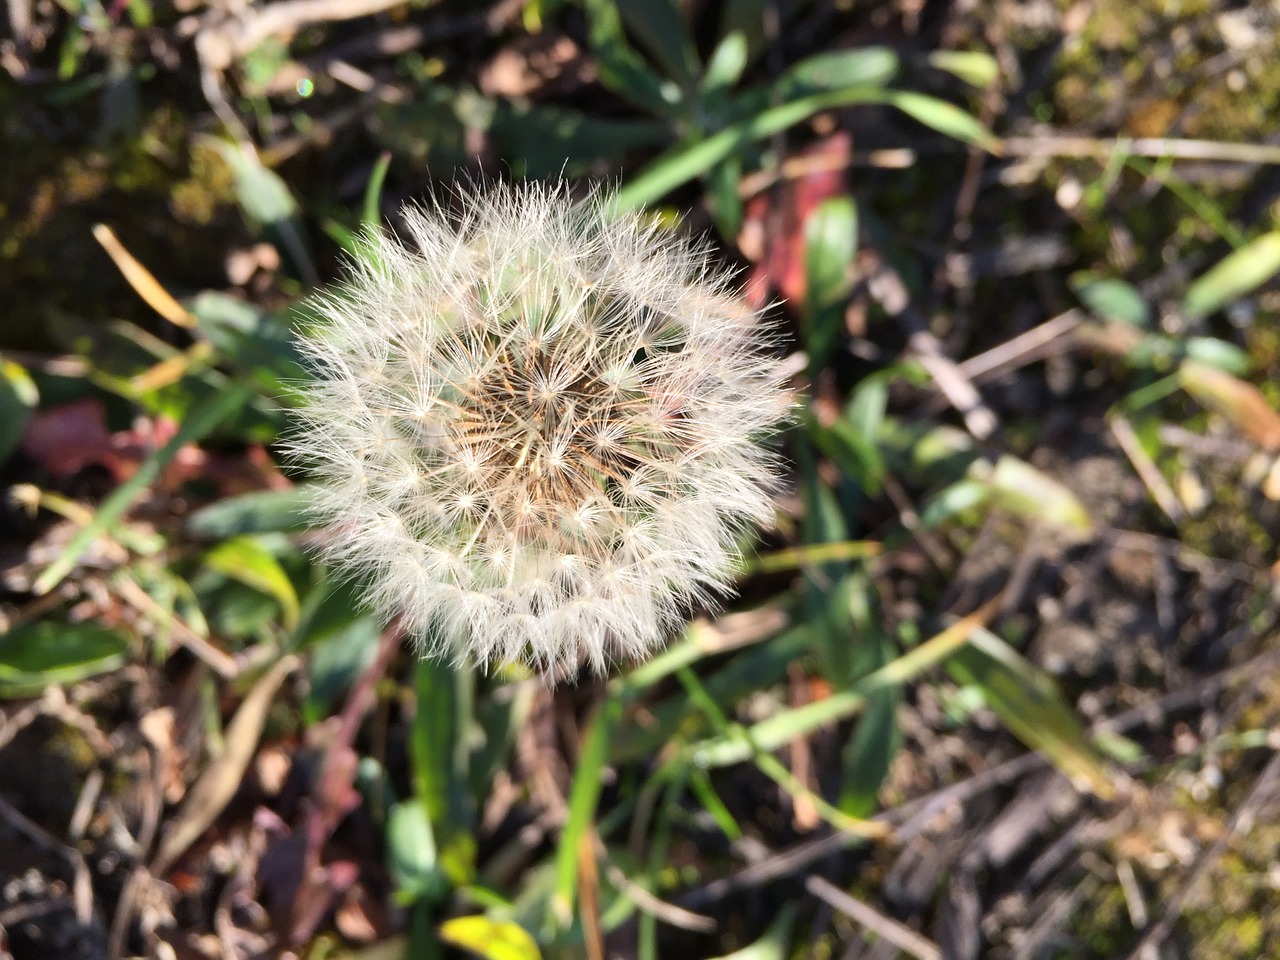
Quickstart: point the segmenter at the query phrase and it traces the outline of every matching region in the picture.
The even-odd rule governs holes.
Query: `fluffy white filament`
[[[727,275],[712,270],[704,250],[632,215],[614,215],[608,193],[574,204],[562,187],[491,187],[463,194],[465,212],[453,219],[436,207],[403,211],[412,244],[372,238],[348,281],[314,302],[322,322],[301,342],[317,378],[304,386],[302,424],[292,450],[320,479],[316,513],[334,528],[323,549],[342,571],[369,583],[369,601],[383,616],[399,615],[432,652],[472,658],[482,664],[519,661],[547,671],[587,662],[602,672],[611,659],[649,654],[681,622],[686,609],[725,587],[738,555],[736,543],[752,522],[769,522],[776,464],[758,440],[787,410],[776,362],[766,357],[756,315],[731,295]]]

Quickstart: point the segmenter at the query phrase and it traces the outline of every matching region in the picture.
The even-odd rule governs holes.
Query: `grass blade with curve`
[[[207,435],[224,420],[236,413],[252,395],[247,385],[237,385],[217,397],[207,406],[194,410],[165,445],[141,464],[133,475],[108,496],[96,512],[92,521],[80,530],[62,552],[41,574],[33,586],[33,593],[46,594],[72,570],[97,537],[106,532],[126,513],[140,495],[153,484],[182,447]]]

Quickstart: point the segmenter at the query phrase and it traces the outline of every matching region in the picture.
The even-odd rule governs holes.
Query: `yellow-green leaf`
[[[991,54],[980,51],[935,51],[928,56],[929,65],[936,69],[943,70],[976,87],[985,88],[995,81],[999,75],[999,65]]]
[[[297,625],[299,614],[299,601],[293,584],[277,560],[258,539],[248,536],[240,536],[228,540],[209,551],[204,560],[205,566],[277,600],[281,605],[285,627],[291,630]]]
[[[1062,773],[1104,800],[1114,796],[1114,785],[1089,741],[1076,713],[1066,701],[1051,678],[1028,661],[1000,638],[983,627],[975,627],[970,634],[970,643],[947,662],[948,669],[959,682],[971,684],[981,690],[985,703],[1011,732],[1031,748],[1038,751]]]
[[[1179,368],[1179,381],[1185,390],[1203,405],[1227,418],[1235,426],[1269,451],[1280,451],[1280,415],[1271,406],[1258,388],[1223,371],[1194,361],[1184,361]]]
[[[1227,305],[1237,298],[1250,292],[1280,271],[1280,231],[1273,231],[1257,238],[1231,253],[1193,283],[1186,294],[1182,306],[1184,314],[1191,318],[1203,317]]]
[[[535,940],[530,934],[515,922],[491,919],[483,915],[474,915],[454,918],[442,923],[438,929],[440,939],[454,946],[461,947],[489,960],[541,960],[541,955]]]
[[[1087,510],[1075,494],[1064,485],[1021,460],[1010,455],[1002,455],[993,468],[988,468],[984,461],[977,461],[971,471],[975,478],[983,481],[989,485],[990,502],[1018,514],[1086,534],[1092,530],[1092,522]]]

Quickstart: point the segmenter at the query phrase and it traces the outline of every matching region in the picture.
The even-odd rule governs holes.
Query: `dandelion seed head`
[[[694,604],[710,602],[727,587],[746,530],[771,519],[777,464],[761,441],[788,409],[777,362],[766,354],[769,338],[701,248],[633,215],[615,214],[607,192],[574,204],[562,187],[519,186],[477,189],[463,195],[465,213],[455,218],[436,207],[406,208],[407,245],[387,236],[371,237],[346,283],[313,301],[320,323],[300,343],[317,376],[307,385],[292,453],[318,476],[315,515],[334,528],[323,549],[339,571],[368,583],[369,602],[385,617],[398,615],[431,652],[491,663],[518,661],[547,672],[586,663],[602,672],[612,660],[642,658],[660,645]]]

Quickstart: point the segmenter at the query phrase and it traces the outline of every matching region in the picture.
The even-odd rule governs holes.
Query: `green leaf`
[[[620,166],[626,152],[666,143],[671,135],[667,124],[659,120],[599,117],[558,105],[502,102],[495,112],[490,133],[497,152],[512,165],[513,171],[530,178],[585,175],[598,165]]]
[[[892,91],[886,95],[885,100],[913,118],[938,132],[966,143],[975,145],[992,152],[998,152],[1000,142],[973,115],[950,103],[927,95],[909,91]]]
[[[541,960],[541,954],[533,937],[521,926],[511,920],[495,920],[482,915],[454,917],[440,925],[438,932],[440,939],[454,946],[468,950],[488,960]]]
[[[1089,310],[1101,319],[1113,321],[1140,328],[1149,328],[1151,323],[1151,312],[1149,306],[1134,286],[1123,280],[1100,278],[1088,273],[1077,273],[1069,279],[1076,294]]]
[[[978,51],[934,51],[928,57],[928,64],[936,69],[948,72],[974,87],[985,88],[991,85],[999,76],[999,67],[995,58],[986,52]]]
[[[627,28],[667,74],[685,88],[691,88],[700,69],[699,60],[681,14],[679,6],[675,0],[629,0],[616,6]]]
[[[751,63],[758,57],[768,42],[765,35],[766,7],[770,0],[735,0],[735,2],[720,4],[720,18],[718,36],[727,37],[737,34],[745,40],[746,62]]]
[[[191,300],[188,307],[196,319],[200,332],[245,376],[254,380],[270,396],[280,396],[288,393],[290,385],[306,378],[307,374],[301,362],[292,333],[283,319],[260,308],[217,291],[203,291]]]
[[[858,818],[867,817],[877,809],[879,790],[901,745],[902,737],[897,721],[897,709],[901,699],[901,687],[892,686],[868,692],[865,710],[842,752],[841,784],[838,807],[844,814]],[[859,652],[851,678],[860,679],[884,667],[894,659],[897,647],[882,626],[884,619],[878,603],[878,593],[867,568],[863,566],[851,574],[849,613]]]
[[[278,174],[264,166],[255,151],[244,146],[216,138],[207,139],[222,156],[232,172],[238,205],[251,223],[264,230],[265,234],[281,249],[301,277],[314,287],[319,282],[312,264],[302,228],[298,205],[288,187]]]
[[[970,472],[973,477],[989,485],[989,498],[993,504],[1021,516],[1087,534],[1092,530],[1092,522],[1087,510],[1075,494],[1063,484],[1016,457],[1006,454],[1001,456],[993,468],[984,460],[975,461]]]
[[[15,627],[0,637],[0,698],[37,696],[48,686],[74,683],[89,677],[116,669],[124,664],[129,644],[125,637],[109,629],[88,622],[74,623],[39,622]]]
[[[1165,373],[1185,359],[1195,360],[1236,375],[1247,374],[1252,368],[1252,362],[1247,352],[1234,345],[1213,337],[1174,337],[1152,332],[1144,333],[1127,343],[1120,341],[1125,361],[1135,366],[1148,368]],[[1113,327],[1103,329],[1104,338],[1113,328],[1129,333],[1128,328]],[[1088,328],[1080,328],[1089,336]]]
[[[39,399],[37,389],[26,370],[14,362],[0,359],[0,463],[6,460],[20,442],[27,422]]]
[[[1182,303],[1182,311],[1188,318],[1197,319],[1207,316],[1253,290],[1273,277],[1280,269],[1280,231],[1273,231],[1256,238],[1227,256],[1192,284]]]
[[[209,539],[221,539],[242,534],[273,532],[295,532],[306,528],[309,522],[307,508],[313,493],[306,485],[299,485],[283,490],[261,490],[230,497],[202,508],[189,516],[184,525],[188,534]]]
[[[426,808],[420,800],[412,799],[395,804],[390,810],[386,827],[386,838],[389,868],[396,885],[395,899],[397,903],[407,906],[419,901],[438,904],[448,895],[449,880],[437,862],[435,840]]]
[[[645,109],[663,116],[673,116],[682,97],[678,86],[662,79],[649,68],[627,41],[617,6],[612,0],[581,0],[587,16],[590,45],[598,57],[600,78],[607,87]]]
[[[708,171],[708,201],[718,231],[726,238],[736,237],[739,233],[744,218],[745,208],[739,189],[742,179],[742,162],[740,156],[732,155]]]
[[[616,194],[617,207],[623,210],[638,208],[657,201],[674,188],[703,174],[742,146],[777,133],[823,110],[861,103],[885,102],[886,91],[872,86],[861,86],[803,96],[793,101],[765,109],[749,118],[732,124],[717,132],[674,147],[655,160]]]
[[[365,189],[362,208],[362,225],[367,229],[380,229],[382,225],[381,198],[392,155],[389,151],[383,151],[375,162]]]
[[[897,721],[897,710],[901,700],[901,689],[891,688],[870,693],[862,717],[858,720],[853,737],[845,744],[842,759],[843,786],[839,800],[839,809],[846,814],[858,818],[868,817],[879,808],[878,793],[902,744],[902,733]]]
[[[1217,412],[1269,451],[1280,451],[1280,416],[1257,387],[1230,374],[1192,361],[1185,361],[1179,366],[1178,383],[1202,405]]]
[[[276,558],[260,539],[248,535],[235,537],[220,544],[204,555],[203,566],[275,599],[281,605],[285,627],[291,630],[297,625],[299,617],[299,600],[293,584]]]
[[[116,488],[99,507],[90,523],[83,527],[50,565],[40,574],[32,588],[36,595],[45,594],[60,582],[74,567],[84,553],[101,534],[110,530],[143,491],[153,484],[182,447],[203,437],[225,419],[236,413],[252,394],[246,384],[237,384],[218,396],[206,406],[197,409],[183,422],[173,437],[158,451],[147,458],[127,481]]]
[[[771,753],[800,736],[805,736],[822,727],[858,714],[866,708],[868,695],[906,683],[924,671],[951,657],[968,643],[972,632],[988,619],[995,606],[990,604],[966,616],[901,656],[856,681],[849,688],[818,701],[782,711],[754,724],[741,736],[715,737],[692,744],[686,749],[695,764],[707,769],[740,763],[758,753]]]
[[[218,139],[208,140],[221,155],[232,172],[237,201],[243,212],[257,225],[266,226],[285,221],[297,214],[298,206],[288,187],[278,175],[261,164],[256,155],[236,144]]]
[[[1239,376],[1249,373],[1253,367],[1253,362],[1247,351],[1235,345],[1217,338],[1209,337],[1190,337],[1183,340],[1184,358]]]
[[[821,53],[801,60],[785,72],[774,85],[773,96],[789,99],[806,94],[859,87],[882,88],[893,78],[899,67],[899,58],[891,49],[883,47],[868,47],[855,50]]]
[[[965,512],[988,502],[991,495],[991,486],[986,482],[974,479],[963,479],[948,485],[927,500],[920,513],[922,523],[928,529],[933,529]]]
[[[309,726],[321,722],[330,712],[339,699],[351,688],[372,662],[376,654],[379,631],[377,623],[369,616],[358,616],[345,625],[325,634],[323,638],[312,644],[307,658],[309,685],[302,707],[303,720]]]
[[[948,669],[957,682],[975,685],[982,691],[985,703],[1011,732],[1032,749],[1039,751],[1062,773],[1106,800],[1114,794],[1114,787],[1094,749],[1090,744],[1075,712],[1066,702],[1051,678],[1033,665],[991,632],[978,626],[971,634],[970,645],[959,651],[947,662]]]
[[[814,209],[805,222],[806,314],[805,344],[809,354],[810,377],[827,365],[844,330],[844,313],[853,285],[852,269],[858,246],[858,223],[856,206],[850,196],[828,198]]]
[[[424,658],[415,665],[416,712],[410,734],[410,749],[415,794],[429,815],[437,847],[439,866],[455,886],[464,886],[474,880],[477,849],[468,789],[469,733],[472,673],[435,658]]]
[[[702,78],[701,84],[704,97],[713,97],[727,91],[738,83],[747,64],[748,50],[747,39],[741,31],[734,30],[724,36],[711,54]]]
[[[605,700],[593,717],[584,737],[570,793],[567,819],[561,831],[556,858],[556,883],[551,905],[561,926],[567,926],[571,919],[577,888],[580,845],[585,842],[593,822],[604,779],[604,767],[609,754],[613,733],[621,717],[622,700],[612,697]]]
[[[796,917],[797,909],[794,903],[787,903],[779,910],[775,919],[762,938],[743,948],[715,959],[717,960],[784,960],[791,955],[791,931]]]

